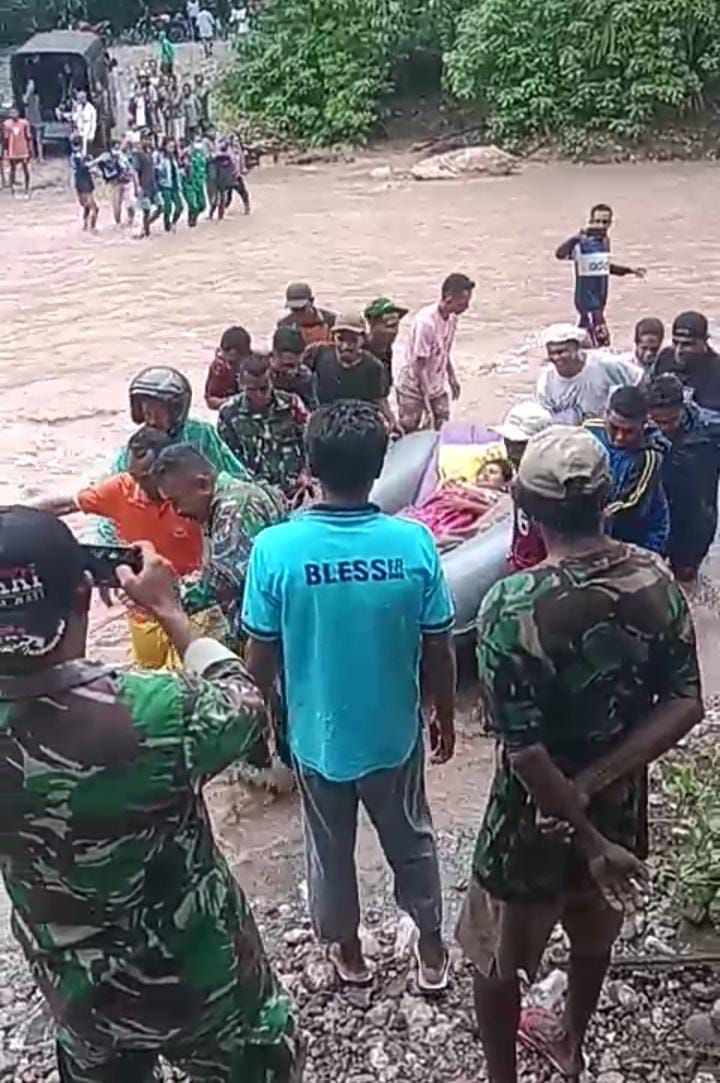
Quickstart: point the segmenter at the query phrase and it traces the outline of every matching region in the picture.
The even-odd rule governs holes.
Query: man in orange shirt
[[[47,499],[35,504],[40,509],[58,516],[64,516],[79,511],[104,517],[114,521],[120,541],[126,545],[149,540],[157,552],[169,562],[178,577],[186,576],[198,570],[202,560],[202,534],[199,525],[178,515],[169,503],[161,499],[152,472],[157,456],[173,442],[166,433],[144,425],[131,438],[128,445],[129,456],[128,471],[114,476],[79,492],[76,496]],[[150,669],[177,668],[178,659],[167,637],[158,624],[143,611],[133,609],[129,612],[133,659],[140,667]]]
[[[18,164],[23,169],[25,193],[29,197],[30,183],[30,176],[29,163],[32,156],[32,136],[28,121],[21,117],[18,109],[14,107],[10,111],[10,115],[3,125],[3,139],[10,168],[9,177],[10,193],[14,196]]]

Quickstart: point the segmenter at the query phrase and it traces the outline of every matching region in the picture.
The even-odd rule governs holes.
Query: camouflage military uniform
[[[280,1083],[297,1077],[294,1024],[289,1001],[275,983],[247,902],[215,846],[201,789],[204,782],[253,748],[261,725],[262,707],[241,663],[209,640],[192,645],[213,652],[207,676],[121,673],[88,661],[67,662],[32,676],[0,679],[0,758],[4,796],[0,808],[0,861],[13,908],[13,928],[57,1022],[60,1071],[63,1083],[150,1083],[158,1053],[182,1067],[193,1081],[208,1083]]]
[[[182,598],[184,608],[191,614],[219,605],[229,624],[231,637],[240,636],[240,613],[247,567],[254,538],[266,527],[280,522],[284,516],[283,502],[279,494],[255,484],[236,480],[221,472],[216,478],[216,487],[209,520],[205,525],[203,568],[199,580],[185,588]]]
[[[300,479],[308,464],[303,436],[309,415],[301,400],[295,395],[275,390],[267,410],[262,413],[250,409],[244,394],[238,395],[221,408],[218,423],[218,432],[221,438],[247,467],[254,476],[281,490],[286,497],[291,498],[297,490]]]
[[[602,756],[648,714],[658,696],[696,696],[700,689],[693,627],[685,600],[669,571],[656,556],[631,546],[618,545],[587,555],[515,574],[497,584],[486,597],[478,621],[478,657],[481,692],[489,728],[500,740],[498,766],[473,860],[476,879],[496,899],[517,902],[551,899],[563,892],[580,858],[573,848],[541,835],[536,828],[536,806],[508,764],[508,754],[540,742],[563,772],[571,777]],[[646,845],[646,776],[644,771],[599,795],[590,806],[590,819],[604,836],[644,856]]]

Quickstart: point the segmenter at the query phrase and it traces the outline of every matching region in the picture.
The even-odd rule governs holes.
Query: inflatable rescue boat
[[[373,489],[371,499],[388,514],[396,514],[406,508],[419,504],[435,490],[441,477],[440,463],[443,449],[458,447],[499,445],[499,438],[496,433],[478,426],[451,423],[443,428],[442,433],[423,431],[406,436],[390,447],[382,472]],[[442,556],[443,567],[454,599],[456,610],[455,635],[461,635],[473,629],[481,601],[489,588],[509,571],[507,559],[511,544],[512,518],[510,502],[508,497],[501,518]]]

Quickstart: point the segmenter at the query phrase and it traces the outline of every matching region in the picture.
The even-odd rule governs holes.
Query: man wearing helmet
[[[217,470],[243,480],[252,480],[249,472],[219,437],[213,427],[209,423],[188,417],[192,399],[192,388],[187,378],[176,369],[163,366],[153,366],[142,371],[131,382],[129,390],[131,417],[136,425],[147,425],[168,433],[174,443],[188,444],[203,455]],[[111,474],[123,473],[127,468],[127,445],[118,452],[111,468]]]

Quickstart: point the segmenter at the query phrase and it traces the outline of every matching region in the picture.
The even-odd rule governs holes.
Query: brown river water
[[[608,200],[617,211],[612,243],[618,260],[648,267],[648,280],[613,280],[609,313],[616,345],[626,347],[636,318],[655,314],[668,321],[683,308],[699,308],[713,318],[720,305],[720,227],[717,212],[718,165],[699,163],[602,166],[528,165],[518,175],[500,179],[420,183],[372,178],[371,170],[382,163],[403,164],[402,155],[374,155],[345,164],[259,169],[249,179],[255,211],[246,219],[235,206],[224,224],[202,221],[198,228],[141,242],[115,230],[104,192],[99,236],[82,235],[74,195],[65,188],[45,187],[27,201],[0,192],[0,502],[74,490],[82,479],[99,471],[130,431],[126,388],[132,375],[149,364],[171,364],[183,370],[194,384],[197,414],[206,415],[201,395],[206,368],[223,328],[238,322],[248,327],[259,341],[268,339],[281,310],[285,285],[291,280],[310,280],[321,303],[334,308],[358,308],[377,295],[389,295],[413,309],[436,298],[441,279],[452,270],[467,272],[477,281],[476,297],[458,333],[456,359],[464,390],[457,415],[487,422],[498,420],[513,400],[530,392],[540,358],[533,337],[549,321],[573,318],[571,268],[553,258],[554,247],[584,222],[590,204]],[[284,863],[271,860],[299,849],[299,827],[292,802],[222,794],[216,800],[219,832],[243,880],[255,889],[282,887]],[[477,822],[485,799],[490,762],[489,747],[467,726],[455,763],[432,773],[433,804],[440,828]],[[708,691],[720,692],[711,639],[717,642],[718,622],[706,592],[696,606]],[[112,657],[123,655],[124,622],[96,614],[96,648]],[[379,871],[378,853],[364,842],[362,859],[368,876]],[[48,165],[45,181],[63,173],[58,162]]]

